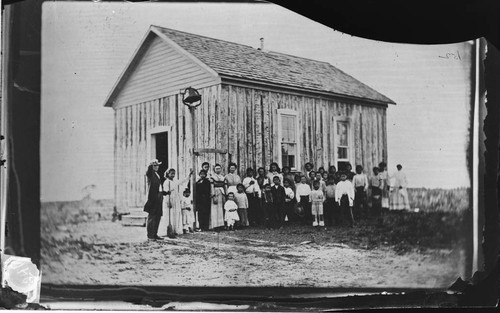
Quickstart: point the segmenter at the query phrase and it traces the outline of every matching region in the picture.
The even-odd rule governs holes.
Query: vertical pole
[[[3,56],[1,65],[2,71],[1,78],[2,82],[2,93],[0,119],[0,134],[4,136],[5,140],[1,140],[0,147],[0,159],[6,160],[8,156],[8,147],[9,133],[7,133],[7,125],[8,104],[10,101],[10,84],[11,78],[10,47],[12,23],[12,16],[13,6],[8,4],[3,11],[3,24],[2,26],[3,34],[2,38],[4,39],[2,45]],[[3,260],[5,245],[5,239],[7,211],[8,177],[8,168],[9,164],[7,161],[5,166],[1,166],[0,169],[0,251],[1,259]]]
[[[195,217],[195,223],[194,228],[197,228],[198,218],[198,214],[196,200],[196,168],[197,170],[196,161],[196,156],[195,151],[197,143],[196,136],[196,128],[195,111],[195,107],[191,107],[193,108],[190,108],[192,127],[192,166],[193,174],[191,178],[192,193],[193,205],[193,213]]]

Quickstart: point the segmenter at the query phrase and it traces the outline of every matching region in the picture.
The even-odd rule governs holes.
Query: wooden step
[[[139,226],[144,227],[146,226],[147,216],[147,212],[145,215],[141,214],[141,215],[132,214],[130,215],[126,215],[122,216],[121,224],[124,226]]]

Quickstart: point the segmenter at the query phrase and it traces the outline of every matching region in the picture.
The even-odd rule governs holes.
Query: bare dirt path
[[[280,230],[249,229],[232,232],[206,232],[183,235],[175,239],[166,239],[162,242],[146,242],[144,227],[125,227],[107,220],[79,224],[72,227],[63,227],[44,240],[42,270],[44,283],[69,284],[163,285],[204,286],[304,286],[327,287],[387,287],[446,288],[458,277],[458,268],[462,262],[459,251],[449,250],[428,250],[424,252],[411,252],[399,255],[389,247],[379,247],[375,249],[352,248],[337,239],[335,230],[328,230],[320,235],[328,240],[314,240],[315,230],[307,226]],[[303,238],[314,238],[300,242]]]

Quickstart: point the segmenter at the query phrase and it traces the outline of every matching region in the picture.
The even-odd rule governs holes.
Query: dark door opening
[[[164,174],[165,172],[168,168],[168,132],[162,132],[164,133],[159,133],[155,134],[155,138],[156,148],[155,146],[156,155],[155,157],[162,163],[159,168],[158,172],[163,182],[164,178]]]

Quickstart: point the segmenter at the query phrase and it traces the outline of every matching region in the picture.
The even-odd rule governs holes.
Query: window
[[[278,131],[279,139],[281,167],[286,166],[290,167],[293,171],[299,168],[298,151],[298,122],[297,115],[296,111],[290,110],[281,109],[278,110],[279,120]]]
[[[351,145],[350,126],[348,120],[338,120],[336,123],[336,154],[337,168],[340,170],[344,170],[346,165],[351,159]]]

